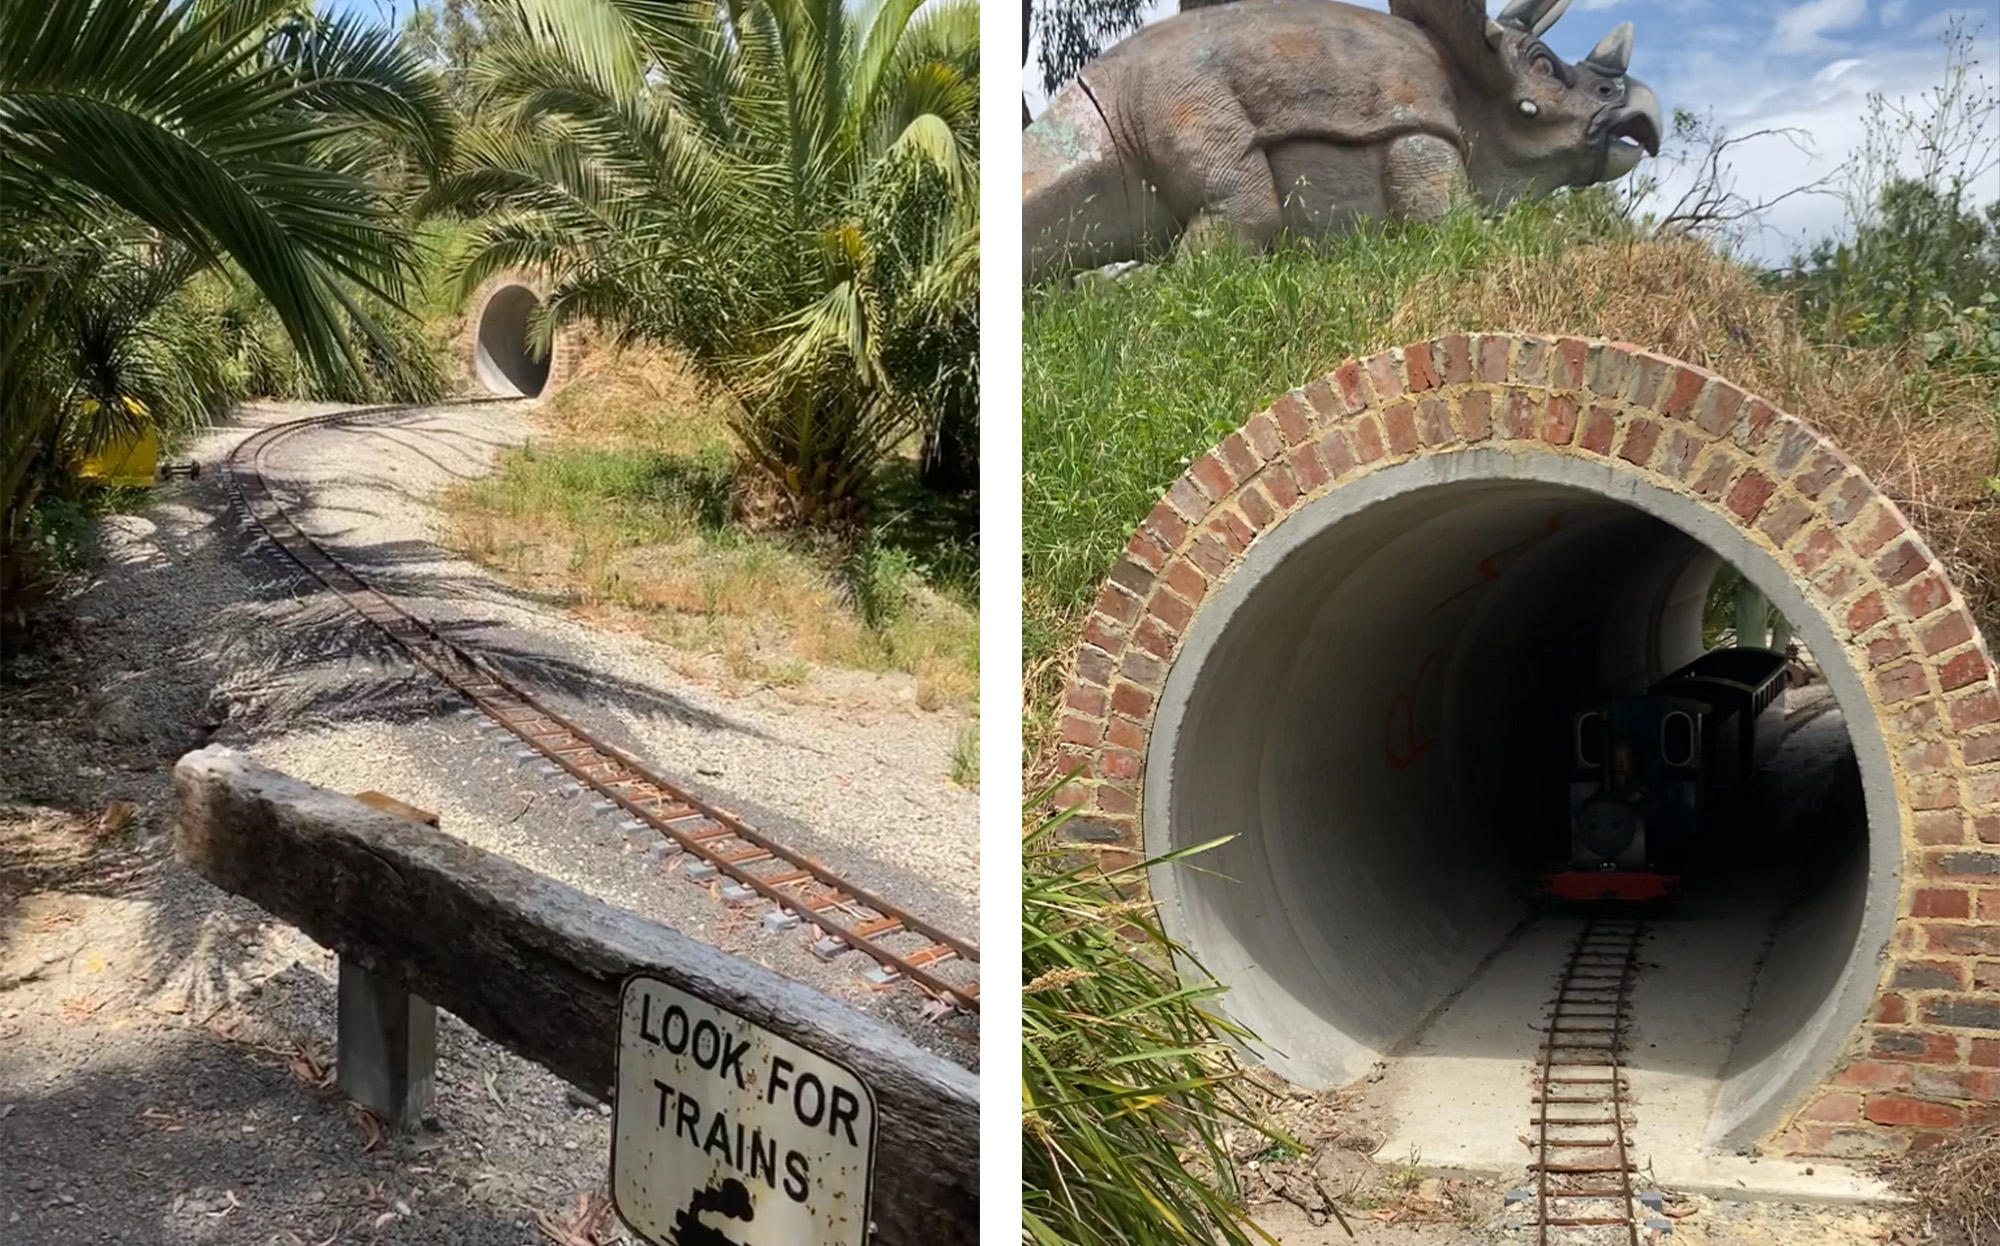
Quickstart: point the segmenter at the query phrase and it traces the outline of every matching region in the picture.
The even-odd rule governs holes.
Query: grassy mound
[[[1082,616],[1133,528],[1184,466],[1272,399],[1354,356],[1453,331],[1481,330],[1571,334],[1628,341],[1708,367],[1818,427],[1903,506],[1968,595],[1987,635],[2000,635],[2000,501],[1986,480],[1999,473],[2000,374],[1928,363],[1922,340],[1870,346],[1830,345],[1809,334],[1792,298],[1771,289],[1758,273],[1696,241],[1643,240],[1584,199],[1529,202],[1492,221],[1464,215],[1433,225],[1382,226],[1318,244],[1294,243],[1257,258],[1223,250],[1188,256],[1115,282],[1094,281],[1029,294],[1024,327],[1024,461],[1025,655],[1029,674],[1030,748],[1046,737]]]

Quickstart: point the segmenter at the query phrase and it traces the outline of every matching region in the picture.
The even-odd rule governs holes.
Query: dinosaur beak
[[[1637,165],[1643,155],[1657,156],[1660,149],[1664,126],[1660,102],[1654,92],[1641,81],[1627,78],[1625,98],[1621,106],[1604,118],[1602,132],[1606,163],[1605,180],[1623,176]]]

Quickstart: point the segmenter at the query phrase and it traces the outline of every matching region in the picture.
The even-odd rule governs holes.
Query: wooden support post
[[[620,1022],[620,987],[628,975],[639,971],[841,1063],[868,1084],[878,1110],[870,1246],[969,1246],[978,1241],[979,1110],[977,1078],[871,1017],[759,966],[602,902],[396,812],[386,812],[266,769],[229,750],[210,747],[183,757],[175,769],[177,857],[212,883],[249,899],[351,962],[369,965],[378,1013],[385,978],[449,1011],[481,1033],[601,1099],[612,1091]]]
[[[436,1043],[436,1008],[392,978],[375,973],[350,956],[341,955],[338,964],[337,1083],[343,1092],[402,1131],[416,1130],[433,1098]]]

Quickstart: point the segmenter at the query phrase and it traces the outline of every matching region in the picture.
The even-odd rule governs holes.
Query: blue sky
[[[1744,147],[1735,165],[1739,190],[1752,197],[1769,197],[1836,168],[1863,136],[1868,93],[1915,98],[1941,81],[1945,55],[1940,38],[1954,16],[1981,23],[1979,69],[1991,84],[2000,61],[2000,16],[1992,0],[1969,4],[1932,0],[1576,0],[1548,37],[1558,55],[1579,59],[1618,21],[1631,20],[1637,31],[1631,72],[1655,88],[1666,107],[1710,113],[1733,133],[1786,125],[1807,131],[1811,152],[1801,152],[1779,137]],[[1834,232],[1842,223],[1842,208],[1831,199],[1799,197],[1778,206],[1767,219],[1770,230],[1745,244],[1751,255],[1781,260],[1797,241]],[[1154,16],[1177,12],[1177,0],[1163,0]],[[2000,197],[2000,173],[1982,197]],[[1386,0],[1358,0],[1366,7],[1387,9]],[[1504,7],[1504,0],[1492,0],[1492,12]]]

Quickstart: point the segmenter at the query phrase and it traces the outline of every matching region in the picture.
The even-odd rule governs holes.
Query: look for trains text
[[[752,1182],[761,1180],[772,1190],[780,1187],[778,1144],[760,1129],[731,1120],[726,1109],[705,1110],[698,1095],[655,1078],[658,1129],[730,1165]],[[677,1056],[686,1055],[695,1065],[738,1091],[750,1091],[753,1083],[743,1060],[752,1045],[703,1018],[692,1022],[680,1005],[668,1004],[655,1022],[651,995],[641,1000],[640,1037]],[[830,1137],[858,1148],[861,1144],[854,1129],[863,1105],[848,1086],[827,1086],[815,1073],[798,1071],[789,1059],[773,1054],[763,1072],[763,1103],[776,1106],[782,1094],[800,1125],[814,1130],[824,1127]],[[809,1189],[809,1160],[797,1150],[787,1150],[782,1161],[784,1193],[795,1202],[805,1202]]]

